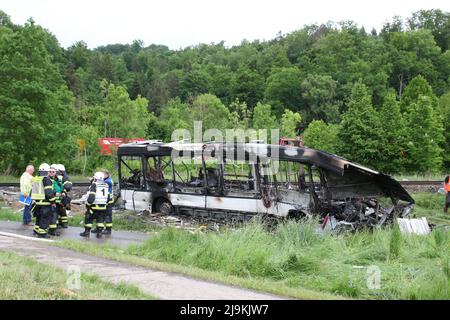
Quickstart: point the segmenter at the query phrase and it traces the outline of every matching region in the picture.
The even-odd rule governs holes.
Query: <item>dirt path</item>
[[[45,242],[10,236],[0,235],[0,251],[11,251],[17,254],[34,258],[40,262],[52,265],[67,271],[69,267],[78,266],[82,272],[98,275],[102,279],[115,283],[123,281],[137,286],[144,292],[158,297],[162,299],[178,300],[191,299],[246,299],[250,300],[261,299],[285,299],[273,295],[200,280],[177,274],[153,270],[111,260],[96,257],[49,245]]]

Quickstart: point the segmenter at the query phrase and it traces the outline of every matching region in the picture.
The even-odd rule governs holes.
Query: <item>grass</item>
[[[45,299],[87,299],[91,300],[104,299],[155,299],[147,294],[142,293],[140,289],[135,286],[124,283],[121,283],[116,285],[102,280],[97,276],[82,273],[80,279],[80,289],[69,289],[67,281],[70,275],[63,270],[52,266],[37,262],[33,259],[20,256],[13,253],[0,251],[0,300]]]
[[[91,254],[162,270],[182,273],[192,276],[303,299],[357,298],[368,299],[450,299],[450,233],[442,228],[437,228],[429,236],[402,235],[396,226],[371,232],[366,231],[348,235],[319,235],[315,232],[316,222],[290,222],[280,225],[271,234],[258,222],[251,223],[239,229],[228,229],[215,233],[198,233],[170,228],[161,229],[144,244],[131,246],[125,249],[92,245],[74,241],[58,243],[57,245]],[[450,224],[450,215],[442,214],[443,194],[415,193],[416,205],[413,216],[426,216],[431,223]],[[372,289],[367,285],[373,265],[380,270],[380,289]],[[136,220],[136,225],[124,221],[128,228],[141,228],[142,221]]]
[[[53,245],[96,256],[140,266],[146,267],[151,269],[177,273],[208,281],[219,282],[224,284],[256,290],[299,299],[312,299],[317,300],[344,299],[344,297],[334,294],[304,288],[297,286],[296,287],[288,286],[278,281],[265,278],[253,277],[240,277],[231,275],[221,271],[212,271],[190,266],[159,261],[152,260],[135,255],[130,255],[128,251],[114,246],[102,245],[100,251],[98,245],[70,240],[53,243]]]
[[[435,224],[437,226],[446,226],[450,225],[450,214],[445,214],[443,211],[445,195],[436,193],[422,192],[415,193],[411,193],[416,202],[412,217],[426,217],[429,223]]]
[[[109,247],[99,250],[96,246],[82,244],[78,242],[64,242],[59,245],[75,250],[158,269],[179,272],[198,277],[304,299],[335,298],[339,297],[365,299],[450,299],[450,234],[442,230],[435,230],[430,236],[403,236],[395,228],[364,232],[348,235],[318,235],[315,231],[315,222],[291,222],[279,225],[273,233],[268,233],[261,224],[256,222],[239,229],[229,229],[219,233],[192,233],[188,231],[169,228],[164,229],[142,245],[136,245],[123,249]],[[380,289],[369,288],[367,284],[370,279],[368,271],[375,266],[380,272]]]

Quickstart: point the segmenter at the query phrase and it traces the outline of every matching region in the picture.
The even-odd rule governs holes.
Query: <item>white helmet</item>
[[[64,165],[63,164],[59,164],[57,165],[60,171],[64,171],[65,173],[66,170]]]
[[[47,172],[50,168],[50,166],[46,163],[42,163],[39,167],[38,171],[43,172]]]
[[[54,168],[59,172],[63,171],[63,167],[65,167],[60,164],[52,164],[51,167]]]
[[[94,175],[94,179],[97,180],[104,180],[104,174],[101,172],[96,172]]]

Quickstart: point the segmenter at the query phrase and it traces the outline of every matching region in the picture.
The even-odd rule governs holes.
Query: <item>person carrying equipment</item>
[[[33,213],[36,218],[36,223],[32,231],[39,237],[48,238],[49,234],[54,235],[59,235],[53,222],[55,213],[55,202],[60,195],[53,190],[53,179],[56,174],[56,168],[50,168],[45,162],[39,166],[39,176],[33,178],[32,183],[31,197],[34,202],[32,210]]]
[[[90,237],[90,231],[92,228],[94,220],[96,220],[96,234],[97,238],[101,238],[104,225],[105,213],[107,208],[108,198],[108,186],[104,180],[104,176],[102,172],[97,172],[94,174],[94,178],[89,189],[88,197],[86,202],[85,225],[85,231],[79,235],[85,237]]]

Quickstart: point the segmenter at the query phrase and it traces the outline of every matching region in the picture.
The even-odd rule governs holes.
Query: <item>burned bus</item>
[[[336,155],[310,148],[254,143],[186,143],[182,142],[164,143],[160,141],[145,141],[121,145],[118,149],[119,175],[119,186],[122,203],[126,210],[156,212],[166,215],[171,214],[186,215],[223,221],[246,221],[256,216],[297,218],[319,216],[322,222],[333,221],[335,226],[344,225],[354,229],[381,226],[394,218],[407,216],[414,204],[414,200],[398,182],[389,176],[349,161]]]

